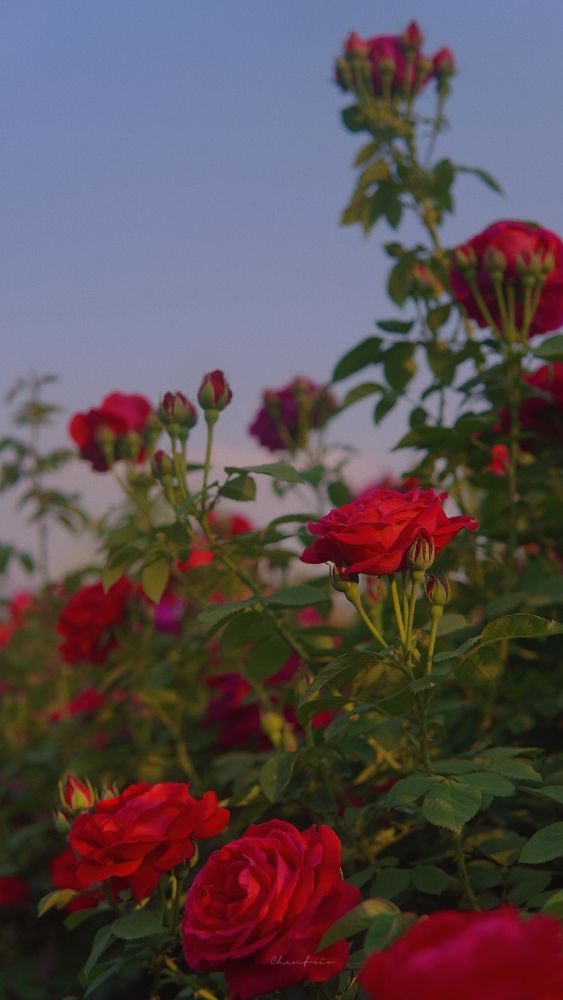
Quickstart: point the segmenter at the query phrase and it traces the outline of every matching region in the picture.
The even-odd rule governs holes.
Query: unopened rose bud
[[[158,450],[153,456],[151,460],[151,470],[155,479],[160,480],[164,480],[173,476],[174,472],[174,463],[172,457],[166,454],[163,450]]]
[[[71,774],[67,778],[63,785],[62,781],[59,787],[61,800],[62,804],[68,808],[71,812],[79,812],[89,808],[96,802],[96,796],[93,787],[89,781],[83,782],[75,776]]]
[[[201,406],[204,411],[221,411],[231,402],[232,394],[229,384],[223,372],[219,370],[214,370],[204,376],[198,392],[198,400]]]
[[[135,431],[130,431],[120,439],[119,446],[119,457],[132,459],[134,461],[138,458],[143,448],[143,441],[141,435]]]
[[[59,809],[54,815],[54,822],[56,830],[60,833],[64,835],[70,830],[71,824],[66,815]]]
[[[392,81],[396,72],[396,62],[391,56],[387,56],[380,59],[377,66],[382,78],[389,81]]]
[[[453,253],[454,263],[456,267],[467,280],[475,277],[477,270],[477,257],[473,248],[468,246],[456,248]]]
[[[483,259],[483,268],[493,277],[497,276],[501,277],[507,267],[507,260],[505,255],[499,250],[493,247],[489,247],[485,252]]]
[[[95,438],[100,447],[105,460],[108,466],[114,465],[115,457],[116,434],[110,427],[102,426],[95,432]]]
[[[553,253],[549,251],[544,255],[541,268],[541,272],[543,276],[547,276],[551,271],[553,271],[556,265],[555,257]]]
[[[345,578],[345,568],[333,566],[331,569],[331,584],[334,590],[347,596],[356,592],[359,579],[358,574],[351,574]]]
[[[174,427],[175,428],[189,430],[194,427],[197,422],[198,417],[196,408],[187,398],[182,392],[166,392],[159,406],[159,417],[166,428]]]
[[[451,50],[447,47],[442,47],[434,56],[432,61],[434,73],[438,79],[451,77],[455,72],[456,68],[455,57]]]
[[[404,49],[407,53],[414,53],[421,48],[424,40],[421,30],[416,20],[412,20],[408,25],[401,37],[401,42]]]
[[[446,605],[450,598],[450,589],[448,581],[433,574],[426,580],[425,590],[426,596],[432,606],[437,607],[442,607]]]
[[[409,569],[414,572],[424,572],[432,566],[435,556],[435,545],[433,539],[423,535],[417,537],[408,549],[406,555],[406,564]]]
[[[347,56],[359,56],[365,58],[369,57],[369,46],[367,42],[359,36],[357,32],[351,32],[345,41],[344,46],[344,51]]]

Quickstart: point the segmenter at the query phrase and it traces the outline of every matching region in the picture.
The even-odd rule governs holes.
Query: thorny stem
[[[435,647],[439,623],[443,613],[443,608],[439,606],[432,606],[431,613],[432,622],[429,643],[427,653],[426,674],[430,675],[432,671],[433,658]]]
[[[347,596],[348,600],[352,603],[358,614],[369,630],[383,648],[387,648],[387,644],[383,637],[370,618],[367,614],[363,606],[358,589],[351,591]]]
[[[434,770],[432,765],[429,748],[427,705],[426,692],[422,691],[416,695],[416,703],[419,722],[420,746],[421,760],[426,774],[430,776],[434,774]]]
[[[206,449],[205,453],[203,477],[202,500],[202,512],[205,513],[207,495],[208,483],[210,468],[213,443],[213,437],[216,418],[212,417],[210,412],[206,412],[207,432]]]

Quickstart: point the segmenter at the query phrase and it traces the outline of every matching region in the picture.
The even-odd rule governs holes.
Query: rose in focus
[[[345,883],[340,870],[341,844],[335,833],[327,826],[311,827],[302,833],[290,823],[276,819],[248,828],[243,837],[214,852],[197,876],[188,892],[182,926],[185,958],[189,966],[196,971],[222,971],[231,990],[231,1000],[247,1000],[306,981],[321,982],[338,975],[346,965],[349,949],[347,942],[340,942],[317,953],[318,943],[330,926],[359,902],[360,890]]]
[[[309,522],[308,529],[317,539],[301,554],[301,560],[306,563],[315,564],[333,562],[342,576],[361,573],[378,576],[396,573],[407,568],[406,555],[411,545],[421,538],[433,543],[435,552],[440,552],[462,529],[477,530],[478,522],[468,515],[447,516],[442,506],[447,493],[436,494],[434,490],[417,489],[403,493],[385,489],[375,489],[347,505],[332,510],[317,522]]]
[[[558,922],[551,917],[535,916],[525,921],[513,907],[506,906],[491,912],[442,911],[417,921],[406,934],[387,949],[370,956],[358,978],[367,995],[374,1000],[404,1000],[411,997],[421,1000],[512,1000],[556,1000],[563,996],[563,940]]]
[[[77,858],[76,877],[79,886],[86,889],[98,883],[110,881],[113,891],[130,888],[137,901],[147,897],[154,891],[161,875],[194,857],[196,840],[214,837],[226,828],[229,818],[229,811],[218,806],[215,792],[205,792],[199,801],[192,797],[187,784],[168,782],[151,785],[142,783],[130,786],[119,795],[98,800],[92,812],[80,814],[74,822],[69,835],[69,842]]]

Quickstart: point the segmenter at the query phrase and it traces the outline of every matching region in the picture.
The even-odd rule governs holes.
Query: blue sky
[[[471,4],[440,0],[145,0],[1,0],[0,68],[2,261],[0,268],[0,294],[4,349],[0,391],[29,368],[61,374],[60,395],[68,412],[94,405],[110,390],[139,391],[154,399],[168,388],[194,392],[204,370],[221,366],[228,374],[236,396],[222,438],[228,447],[246,447],[245,430],[264,385],[277,385],[298,372],[326,379],[338,357],[372,330],[374,319],[394,315],[383,294],[386,264],[379,245],[390,237],[385,228],[365,240],[358,229],[337,224],[353,182],[352,160],[359,143],[338,121],[344,98],[331,81],[333,59],[350,28],[369,34],[400,31],[412,16],[419,18],[430,52],[447,43],[460,64],[448,113],[453,125],[438,151],[462,163],[485,166],[501,179],[507,194],[501,199],[469,178],[459,183],[457,216],[448,223],[446,241],[459,241],[499,217],[531,218],[562,232],[561,46],[563,10],[560,0],[476,0]],[[385,466],[384,452],[401,431],[400,414],[380,430],[373,427],[367,402],[342,419],[339,437],[353,437],[365,448],[368,464]]]

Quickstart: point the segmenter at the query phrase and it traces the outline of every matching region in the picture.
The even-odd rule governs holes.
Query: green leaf
[[[364,129],[366,123],[364,115],[356,104],[354,104],[342,110],[341,114],[343,123],[349,131],[356,132]]]
[[[255,644],[246,657],[244,663],[244,671],[253,681],[262,682],[275,675],[286,662],[292,651],[290,645],[275,631],[265,639]]]
[[[279,461],[277,462],[245,467],[225,467],[225,472],[229,474],[237,473],[242,474],[252,473],[266,475],[285,482],[296,483],[301,481],[301,477],[299,472],[286,462]]]
[[[367,957],[372,953],[386,948],[397,938],[403,935],[417,918],[414,914],[404,914],[398,912],[381,914],[375,917],[364,939],[364,952]]]
[[[380,352],[381,338],[371,336],[363,341],[342,357],[337,364],[333,372],[332,381],[337,382],[342,380],[362,369],[368,365],[377,363],[380,359]]]
[[[414,775],[400,780],[389,790],[387,797],[387,805],[391,808],[396,806],[414,802],[428,791],[435,781],[433,777],[424,775],[418,776]]]
[[[344,482],[336,481],[329,484],[327,492],[330,502],[336,507],[343,506],[351,501],[352,496],[348,487]]]
[[[164,593],[170,576],[170,565],[168,561],[163,559],[159,559],[143,567],[141,579],[142,586],[145,593],[155,604],[159,603]]]
[[[84,973],[86,977],[89,977],[98,960],[105,951],[110,945],[114,939],[112,925],[110,924],[102,927],[97,931],[93,939],[90,954],[84,966]]]
[[[471,785],[479,789],[482,793],[493,796],[504,797],[509,797],[515,794],[515,788],[512,782],[502,775],[487,772],[463,774],[462,783]]]
[[[207,627],[213,627],[225,619],[245,608],[250,607],[258,603],[258,598],[253,597],[234,602],[227,602],[209,606],[199,613],[198,620]]]
[[[272,607],[306,607],[310,605],[329,602],[330,598],[326,592],[318,588],[308,584],[302,584],[281,589],[263,600]]]
[[[520,613],[502,617],[488,624],[480,635],[480,646],[512,638],[540,638],[563,633],[563,625],[554,620],[547,620],[531,614]]]
[[[385,332],[394,333],[406,334],[410,332],[414,325],[414,321],[406,321],[392,319],[377,321],[377,326]]]
[[[378,665],[379,661],[376,653],[360,652],[359,651],[345,654],[333,660],[319,672],[310,686],[300,699],[299,707],[313,700],[319,691],[329,685],[333,685],[337,680],[340,686],[345,685],[362,671]]]
[[[537,358],[547,361],[556,362],[563,361],[563,334],[558,334],[542,342],[539,346],[531,350],[531,353]]]
[[[542,912],[558,918],[563,918],[563,890],[559,890],[552,895],[546,902],[543,907]]]
[[[338,942],[354,936],[370,926],[374,918],[382,914],[393,914],[398,913],[397,907],[385,899],[368,899],[352,909],[346,915],[335,922],[323,936],[316,949],[317,954],[332,945]]]
[[[421,892],[432,895],[440,895],[449,887],[449,877],[444,871],[437,867],[432,865],[420,865],[414,868],[412,875],[412,880],[414,888]]]
[[[60,889],[48,893],[39,900],[37,908],[38,917],[42,917],[46,913],[53,908],[62,909],[76,895],[76,891],[72,889]]]
[[[338,408],[339,413],[343,411],[358,401],[369,396],[383,391],[383,387],[378,383],[366,382],[352,388],[346,395]]]
[[[219,490],[219,494],[226,498],[242,502],[249,502],[255,500],[256,496],[256,484],[254,479],[249,475],[244,474],[236,476],[225,483]]]
[[[455,169],[457,173],[464,173],[473,175],[480,179],[484,184],[497,193],[502,194],[504,193],[502,188],[496,179],[487,171],[478,167],[471,167],[460,165],[455,165]]]
[[[87,1000],[103,983],[112,978],[121,970],[123,963],[123,959],[120,957],[106,965],[100,967],[100,972],[96,975],[95,979],[90,982],[86,991],[84,994],[84,1000]]]
[[[534,789],[535,793],[546,797],[562,805],[563,805],[563,786],[545,786],[544,788]]]
[[[416,349],[416,344],[407,342],[403,342],[395,344],[385,352],[384,359],[384,369],[386,378],[390,386],[397,392],[402,392],[415,374],[418,369],[414,360],[414,356]]]
[[[274,755],[268,759],[262,768],[260,776],[260,784],[263,791],[269,801],[273,803],[277,801],[281,793],[290,781],[295,765],[297,758],[297,754],[293,752],[281,752]]]
[[[535,833],[524,845],[520,854],[520,862],[528,864],[537,864],[552,860],[563,856],[563,822],[556,822]]]
[[[148,903],[147,905],[117,919],[110,925],[112,933],[119,939],[128,940],[134,940],[162,933],[162,908]]]
[[[376,896],[386,899],[394,899],[402,893],[407,890],[411,882],[411,873],[407,870],[394,867],[389,867],[381,870],[372,883],[370,887],[370,892]]]
[[[125,570],[121,567],[106,567],[103,572],[102,577],[102,584],[105,594],[123,575]]]
[[[463,826],[477,813],[482,801],[482,796],[479,789],[461,783],[453,779],[448,779],[443,782],[434,785],[425,796],[423,807],[423,814],[428,821],[437,826],[444,827],[458,833],[462,830]]]

